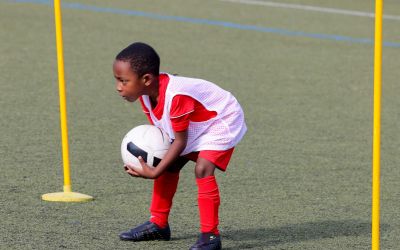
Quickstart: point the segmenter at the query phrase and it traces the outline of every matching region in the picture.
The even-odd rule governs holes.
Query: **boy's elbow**
[[[188,132],[186,129],[185,131],[177,132],[175,132],[175,139],[173,143],[176,150],[180,151],[181,152],[185,149],[187,144],[188,138]]]
[[[177,144],[176,145],[180,151],[182,151],[186,148],[187,142],[187,140],[177,140],[179,141],[175,141],[173,142]]]

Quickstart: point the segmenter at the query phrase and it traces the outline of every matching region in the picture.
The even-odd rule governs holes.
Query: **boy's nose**
[[[116,84],[116,90],[119,92],[123,91],[122,90],[122,84],[121,83],[117,81]]]

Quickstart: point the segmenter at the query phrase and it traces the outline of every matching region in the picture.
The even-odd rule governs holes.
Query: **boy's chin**
[[[131,97],[123,97],[126,101],[131,102],[135,102],[137,98]]]

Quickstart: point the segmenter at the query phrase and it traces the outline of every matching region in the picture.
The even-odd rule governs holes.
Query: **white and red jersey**
[[[149,96],[145,95],[141,96],[140,100],[142,104],[143,110],[147,115],[151,123],[167,132],[171,139],[174,139],[174,131],[179,131],[188,130],[188,141],[186,146],[181,155],[204,150],[226,150],[232,148],[241,140],[247,129],[245,123],[242,108],[234,96],[229,92],[206,80],[176,76],[168,74],[160,74],[159,98],[157,106],[153,108],[151,104]]]

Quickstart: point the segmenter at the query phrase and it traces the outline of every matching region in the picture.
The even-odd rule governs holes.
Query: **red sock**
[[[179,177],[179,172],[176,173],[166,172],[160,176],[156,179],[154,181],[152,200],[150,208],[151,218],[150,216],[150,221],[156,224],[162,228],[166,227],[168,223],[168,217],[170,210],[172,206],[172,201],[177,188]]]
[[[215,176],[209,176],[204,178],[197,178],[196,180],[198,187],[198,202],[200,218],[200,231],[203,233],[208,233],[210,232],[219,235],[218,226],[219,222],[218,215],[218,211],[220,203],[220,197],[218,187]]]

